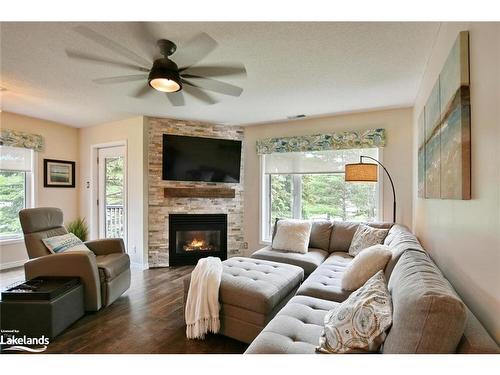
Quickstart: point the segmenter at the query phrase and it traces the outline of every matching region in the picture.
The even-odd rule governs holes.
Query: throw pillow
[[[343,302],[327,313],[324,320],[324,328],[320,338],[317,350],[322,353],[354,353],[377,352],[385,339],[386,333],[392,322],[392,300],[387,288],[383,271],[379,271],[360,288],[354,292]]]
[[[55,254],[70,251],[90,251],[90,249],[77,237],[72,233],[41,239],[50,252]]]
[[[281,250],[300,253],[307,253],[312,224],[311,221],[291,219],[286,219],[284,220],[279,220],[276,225],[277,225],[276,235],[275,236],[272,243],[272,249],[277,250]]]
[[[371,227],[364,224],[360,224],[357,229],[351,242],[348,253],[354,257],[362,250],[373,245],[382,244],[389,231],[388,229],[380,229]]]
[[[383,245],[374,245],[363,250],[348,264],[342,276],[341,285],[342,289],[352,291],[357,289],[364,285],[368,279],[369,279],[379,271],[384,269],[388,262],[391,258],[392,254],[390,247]]]

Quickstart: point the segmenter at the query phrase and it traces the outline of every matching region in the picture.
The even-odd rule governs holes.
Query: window
[[[337,150],[267,154],[262,156],[262,191],[261,240],[270,242],[276,218],[323,219],[358,221],[373,221],[379,219],[378,211],[379,203],[378,184],[362,183],[345,183],[344,178],[344,167],[346,163],[359,162],[360,155],[367,155],[378,159],[379,153],[377,148],[363,149]]]
[[[33,151],[29,149],[4,146],[0,146],[0,241],[18,239],[22,237],[22,232],[18,216],[20,210],[27,207],[32,207],[33,199],[32,194],[33,176]]]

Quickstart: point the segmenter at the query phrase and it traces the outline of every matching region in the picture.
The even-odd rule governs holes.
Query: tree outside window
[[[355,149],[347,150],[295,153],[268,156],[266,170],[263,178],[267,180],[265,192],[267,196],[263,218],[269,219],[264,239],[269,240],[273,231],[276,218],[314,219],[328,219],[340,221],[377,221],[378,199],[377,183],[350,183],[344,181],[344,165],[349,162],[359,162],[359,155],[366,155],[378,158],[378,149]]]
[[[25,207],[25,183],[26,179],[25,172],[6,171],[2,170],[0,172],[0,238],[2,238],[14,236],[22,232],[18,216],[19,211]]]

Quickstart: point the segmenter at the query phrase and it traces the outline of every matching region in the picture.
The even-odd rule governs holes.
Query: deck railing
[[[107,205],[106,208],[106,238],[123,238],[124,234],[124,210],[123,205]]]

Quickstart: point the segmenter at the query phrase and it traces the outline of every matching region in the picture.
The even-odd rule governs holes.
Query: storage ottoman
[[[304,272],[302,268],[297,266],[263,260],[241,257],[234,257],[222,262],[223,270],[219,292],[221,329],[219,333],[246,343],[250,343],[276,314],[294,295],[303,280]],[[189,288],[189,280],[185,281],[185,296]]]
[[[38,277],[25,283],[25,285],[36,285],[36,289],[23,291],[18,288],[11,288],[15,290],[2,292],[2,300],[0,304],[1,328],[5,331],[16,331],[15,336],[20,337],[24,335],[34,338],[44,336],[52,339],[84,315],[84,288],[79,279],[70,277]]]

